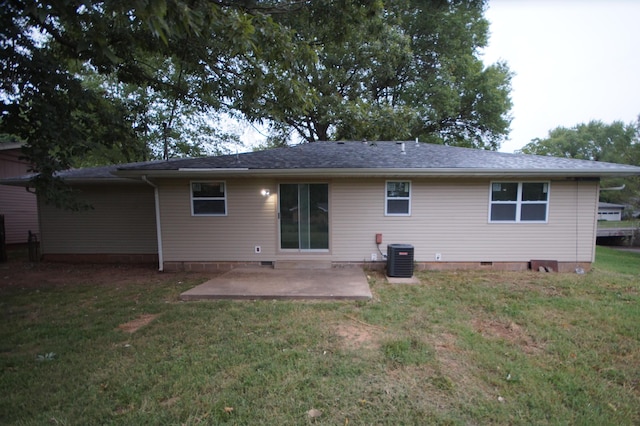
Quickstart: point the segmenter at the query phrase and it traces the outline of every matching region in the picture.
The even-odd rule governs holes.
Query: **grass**
[[[6,287],[0,289],[0,395],[0,424],[77,424],[325,424],[329,425],[396,424],[640,424],[640,255],[599,248],[593,271],[584,275],[566,274],[473,272],[421,272],[421,286],[388,285],[380,275],[369,274],[374,300],[368,302],[319,302],[249,301],[178,302],[178,295],[202,279],[194,276],[162,274],[151,283],[138,281],[127,285],[92,285],[91,281],[34,287]],[[144,314],[156,314],[154,321],[130,334],[117,327]],[[321,411],[320,417],[308,416],[311,408]]]
[[[597,246],[597,250],[596,261],[593,266],[596,270],[604,272],[612,272],[640,277],[640,254],[636,252],[621,251],[601,246]]]
[[[613,221],[603,221],[605,220],[598,221],[598,228],[640,228],[640,220],[634,219],[635,220]]]

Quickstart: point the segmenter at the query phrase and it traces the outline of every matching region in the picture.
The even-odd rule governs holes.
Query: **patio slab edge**
[[[314,295],[257,295],[253,294],[243,295],[190,295],[180,294],[180,300],[185,301],[221,300],[308,300],[329,301],[352,300],[356,301],[363,300],[371,300],[373,296],[359,296],[329,295],[324,296]]]
[[[358,268],[322,269],[307,270],[303,269],[273,269],[251,268],[236,268],[182,293],[179,298],[184,301],[224,299],[229,300],[252,300],[256,299],[271,300],[368,300],[373,298],[364,270]]]

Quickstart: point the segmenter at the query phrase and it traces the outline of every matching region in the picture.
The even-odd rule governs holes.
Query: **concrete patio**
[[[187,301],[211,299],[314,299],[337,300],[367,300],[373,298],[364,271],[359,268],[301,269],[275,269],[264,267],[246,267],[233,269],[218,276],[181,294],[181,299]]]

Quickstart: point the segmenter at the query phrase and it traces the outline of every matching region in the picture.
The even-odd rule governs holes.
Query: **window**
[[[388,181],[386,183],[385,206],[385,215],[390,216],[406,216],[410,215],[410,192],[411,182],[406,182]]]
[[[226,216],[226,191],[224,182],[191,182],[191,193],[192,215],[197,216]]]
[[[491,187],[490,218],[490,222],[547,222],[549,182],[492,182]]]

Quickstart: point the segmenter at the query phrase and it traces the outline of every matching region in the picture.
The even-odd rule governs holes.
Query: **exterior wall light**
[[[261,192],[262,196],[268,197],[270,194],[270,190],[268,189],[262,189]]]

